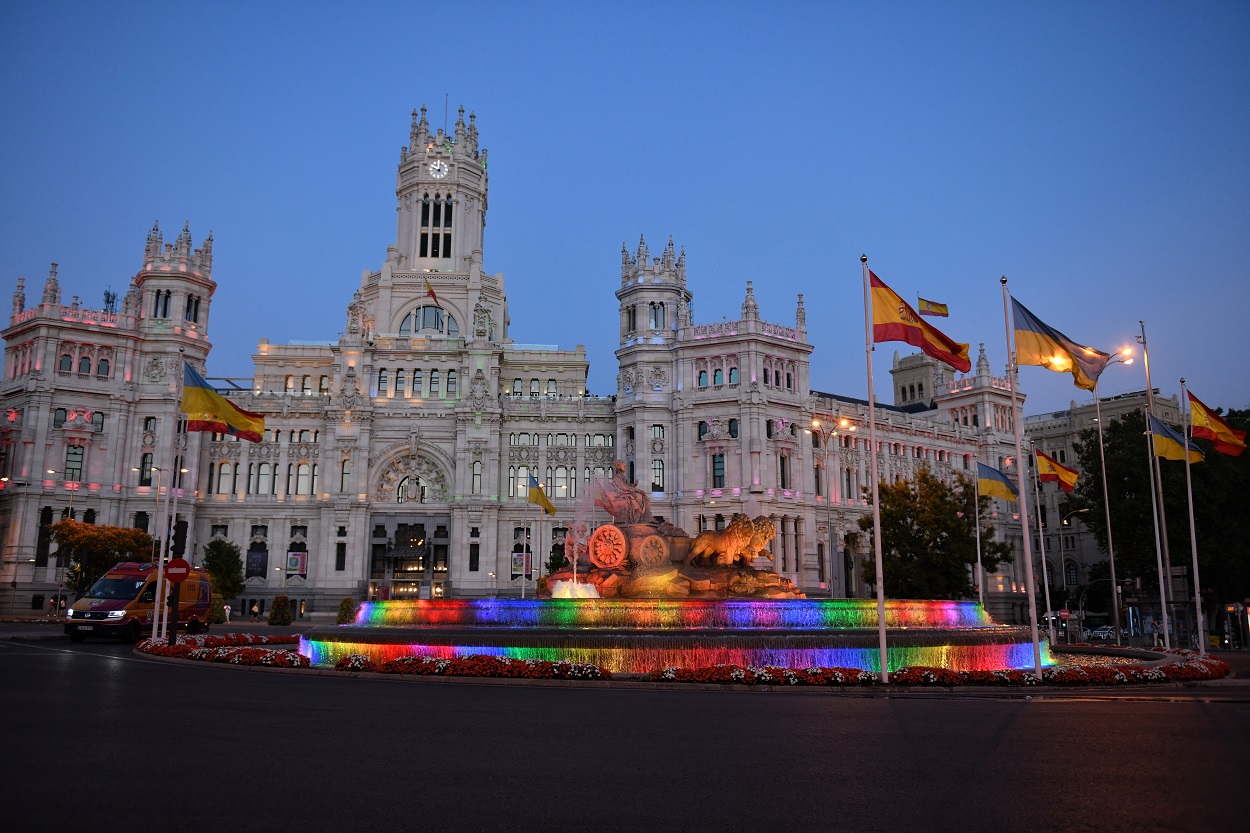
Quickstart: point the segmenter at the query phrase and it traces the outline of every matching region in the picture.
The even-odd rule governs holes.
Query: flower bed
[[[573,662],[511,659],[504,657],[477,655],[447,659],[427,657],[404,657],[377,664],[363,655],[353,654],[338,660],[334,669],[342,671],[421,675],[532,679],[579,679],[602,680],[612,678],[610,673],[594,664]]]
[[[1075,666],[1045,669],[1040,679],[1029,670],[955,671],[946,668],[915,666],[900,668],[890,674],[889,684],[901,686],[935,686],[948,687],[968,685],[1007,686],[1053,685],[1058,686],[1108,686],[1165,682],[1182,682],[1219,679],[1229,674],[1229,666],[1218,659],[1192,651],[1155,649],[1160,653],[1172,653],[1182,657],[1183,662],[1153,667],[1136,665],[1083,667]],[[732,665],[719,665],[705,668],[667,668],[646,677],[652,681],[755,685],[793,685],[848,686],[877,684],[875,674],[857,669],[813,668],[799,671],[772,667],[760,668]]]
[[[1179,655],[1181,662],[1153,667],[1137,665],[1107,666],[1066,666],[1045,669],[1040,678],[1029,670],[955,671],[944,668],[917,666],[900,668],[890,674],[890,686],[1110,686],[1220,679],[1229,673],[1229,666],[1219,659],[1188,650],[1153,649],[1157,652]],[[341,659],[333,666],[340,671],[415,675],[528,679],[611,680],[610,672],[590,663],[512,659],[498,656],[478,655],[448,659],[413,656],[376,663],[364,655],[354,654]],[[179,636],[175,646],[149,639],[137,644],[137,650],[155,655],[202,661],[258,666],[310,668],[309,659],[293,650],[262,647],[299,643],[298,636],[259,636],[248,634]],[[666,668],[643,677],[646,681],[715,684],[798,686],[868,686],[878,684],[874,673],[855,668],[820,668],[794,669],[729,665],[695,668]]]
[[[180,635],[175,645],[170,646],[166,640],[144,640],[136,645],[136,649],[142,652],[161,656],[201,661],[253,666],[300,668],[311,667],[308,658],[293,650],[282,648],[277,649],[258,646],[299,644],[299,636],[261,636],[249,634],[223,634],[219,635]]]

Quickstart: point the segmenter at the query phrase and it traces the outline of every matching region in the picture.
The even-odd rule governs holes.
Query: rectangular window
[[[84,448],[81,446],[72,445],[67,447],[66,452],[64,478],[65,481],[78,482],[82,480],[82,472],[84,456]]]
[[[712,457],[712,488],[723,488],[725,485],[725,458],[723,454],[714,454]]]
[[[267,525],[253,525],[251,528],[251,538],[267,538]]]
[[[395,375],[394,393],[396,397],[403,397],[405,393],[405,373],[403,369],[397,369]]]
[[[414,369],[412,372],[412,396],[419,397],[423,395],[423,381],[421,369]]]
[[[346,542],[336,542],[335,567],[335,571],[345,571],[346,567],[346,556],[347,546]]]
[[[662,460],[656,459],[652,461],[652,483],[651,490],[654,492],[660,492],[664,491],[664,465]]]
[[[139,485],[144,486],[152,486],[153,456],[151,452],[142,454],[139,477]]]
[[[469,563],[468,570],[472,572],[480,571],[480,543],[470,543],[469,548]]]
[[[664,437],[664,426],[660,424],[653,424],[651,427],[651,435],[653,439],[662,440]]]
[[[438,395],[440,386],[439,379],[439,372],[436,370],[430,370],[429,389],[430,397],[434,397]]]
[[[223,538],[228,537],[228,525],[220,524],[211,525],[211,536],[215,537],[219,536]]]

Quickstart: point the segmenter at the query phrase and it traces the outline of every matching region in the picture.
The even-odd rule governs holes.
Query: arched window
[[[1065,584],[1070,587],[1075,587],[1078,583],[1078,569],[1076,563],[1068,560],[1064,565]]]
[[[97,364],[96,372],[98,377],[103,378],[108,378],[110,373],[110,362],[106,359],[101,359]]]
[[[405,373],[404,369],[400,368],[395,370],[394,393],[396,397],[404,397],[405,393],[406,383]]]
[[[457,373],[454,369],[447,372],[446,387],[446,393],[449,395],[455,395],[457,391]]]
[[[229,494],[231,489],[231,485],[233,474],[233,465],[229,463],[221,463],[218,472],[216,494]]]
[[[713,376],[713,385],[719,386],[723,384],[723,371],[719,368],[714,371]]]
[[[261,463],[258,468],[258,473],[255,493],[259,495],[268,495],[272,493],[272,481],[273,477],[271,464],[267,463]]]
[[[708,372],[705,370],[703,370],[698,372],[698,387],[708,387]]]
[[[58,366],[58,371],[67,373],[72,372],[73,366],[73,360],[71,355],[67,354],[63,354],[60,358]]]
[[[705,421],[700,421],[697,426],[698,438],[703,439],[709,430],[709,424]]]
[[[739,425],[737,419],[730,419],[728,422],[728,433],[731,438],[737,438],[739,435]]]
[[[300,495],[307,495],[311,493],[311,469],[309,464],[305,463],[301,463],[297,465],[296,474],[296,481],[295,494]]]
[[[786,373],[785,377],[786,381],[786,390],[793,390],[793,381],[792,374]]]
[[[383,368],[378,371],[378,377],[377,392],[378,396],[383,396],[387,395],[389,382],[388,370]]]
[[[737,367],[730,367],[728,376],[729,380],[729,384],[738,384],[739,380],[739,375]]]
[[[918,396],[920,399],[924,399],[924,387],[923,383],[919,383],[918,388]]]
[[[431,335],[444,333],[451,337],[458,337],[459,333],[458,323],[455,318],[437,306],[422,306],[405,316],[401,321],[398,336],[403,337],[409,337],[421,334]]]

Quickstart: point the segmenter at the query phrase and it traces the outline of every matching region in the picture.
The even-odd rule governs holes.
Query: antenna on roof
[[[444,125],[443,131],[444,135],[448,135],[447,130],[448,110],[449,102],[449,93],[445,93]]]
[[[104,292],[104,312],[112,314],[116,312],[116,307],[117,293],[111,291],[107,285]]]

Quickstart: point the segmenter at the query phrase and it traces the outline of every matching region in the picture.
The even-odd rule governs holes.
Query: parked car
[[[1113,625],[1105,625],[1094,629],[1091,633],[1091,638],[1093,639],[1110,641],[1115,639],[1115,629]],[[1122,628],[1121,634],[1126,637],[1127,635]]]

